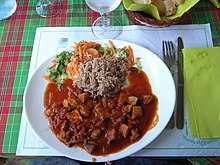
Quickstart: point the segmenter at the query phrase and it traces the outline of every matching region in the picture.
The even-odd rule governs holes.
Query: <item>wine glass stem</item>
[[[108,28],[110,24],[110,20],[108,16],[109,16],[109,13],[100,13],[102,20],[102,24],[103,28]]]

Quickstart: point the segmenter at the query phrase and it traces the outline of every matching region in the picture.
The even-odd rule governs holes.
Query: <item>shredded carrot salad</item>
[[[105,58],[114,57],[114,56],[120,59],[128,59],[130,62],[130,66],[134,66],[136,64],[137,68],[141,69],[140,60],[140,58],[134,58],[133,49],[129,46],[125,46],[121,48],[116,48],[111,40],[109,40],[107,44],[102,45],[96,42],[88,41],[84,41],[84,40],[77,43],[73,43],[76,45],[71,47],[74,49],[73,52],[62,52],[61,54],[57,55],[55,59],[52,61],[52,65],[51,66],[47,68],[48,74],[48,76],[43,76],[44,79],[50,82],[54,82],[58,84],[58,85],[62,85],[63,82],[65,78],[72,78],[79,75],[79,71],[80,63],[84,63],[88,61],[92,60],[96,58]]]

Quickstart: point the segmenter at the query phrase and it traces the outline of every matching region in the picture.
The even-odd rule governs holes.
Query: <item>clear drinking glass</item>
[[[12,15],[16,10],[17,6],[16,0],[0,0],[0,20],[2,20],[6,19]]]
[[[122,27],[120,22],[117,18],[109,16],[109,13],[114,10],[120,5],[121,1],[122,0],[85,0],[88,6],[93,10],[99,13],[100,13],[101,17],[97,18],[93,23],[92,27],[92,31],[97,38],[104,39],[113,39],[117,37],[121,34],[122,30]]]
[[[36,10],[39,16],[40,15],[42,17],[53,17],[60,13],[61,11],[62,4],[62,0],[39,0],[36,6]]]

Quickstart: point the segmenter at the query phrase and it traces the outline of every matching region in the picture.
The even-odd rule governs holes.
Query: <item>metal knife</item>
[[[183,41],[181,37],[178,37],[178,68],[178,88],[177,103],[176,120],[176,125],[177,129],[183,129],[184,125],[184,86],[183,69],[183,58],[182,49],[184,48]]]

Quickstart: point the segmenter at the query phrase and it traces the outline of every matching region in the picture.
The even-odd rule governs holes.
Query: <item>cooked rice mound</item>
[[[115,57],[110,57],[112,58],[96,58],[93,60],[85,62],[87,63],[82,63],[80,64],[79,75],[76,82],[77,87],[85,92],[86,92],[90,93],[93,98],[96,98],[100,96],[103,97],[110,97],[115,95],[121,88],[124,84],[127,76],[128,74],[128,68],[129,62],[126,60],[121,60]]]

